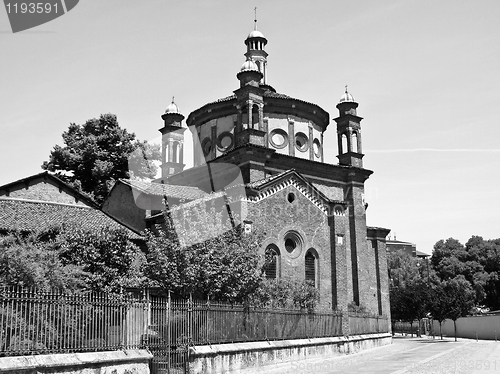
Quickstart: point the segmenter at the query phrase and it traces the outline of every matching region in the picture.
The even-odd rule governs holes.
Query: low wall
[[[153,356],[145,350],[128,350],[126,351],[115,351],[84,353],[59,354],[24,356],[4,357],[0,358],[0,373],[31,374],[49,373],[54,374],[58,373],[75,374],[105,374],[109,373],[118,374],[149,374],[149,361]]]
[[[190,373],[197,374],[241,373],[250,374],[254,372],[261,374],[270,365],[301,361],[312,358],[325,357],[348,354],[375,347],[391,344],[393,338],[389,332],[379,334],[361,335],[346,337],[338,337],[276,341],[223,344],[207,346],[199,346],[191,347],[189,352],[190,362]]]
[[[500,339],[500,315],[495,315],[493,316],[475,316],[460,318],[456,321],[457,325],[457,337],[476,339],[476,332],[478,339],[483,339],[494,340],[496,336],[499,341]],[[445,320],[442,324],[442,332],[443,336],[454,337],[454,325],[452,320]],[[435,320],[433,325],[434,333],[437,337],[439,334],[439,323]]]

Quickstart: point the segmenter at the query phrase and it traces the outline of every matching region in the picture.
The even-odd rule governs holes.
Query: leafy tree
[[[59,257],[59,252],[53,242],[46,238],[51,236],[52,228],[45,232],[35,233],[25,237],[18,233],[11,233],[4,237],[0,238],[0,247],[4,247],[0,254],[0,283],[4,286],[17,286],[44,290],[57,289],[65,291],[72,291],[84,287],[86,274],[81,267],[73,264],[64,264]]]
[[[147,241],[147,263],[145,267],[145,275],[150,279],[150,285],[167,289],[180,296],[185,296],[192,294],[198,297],[209,297],[214,300],[237,302],[246,301],[249,295],[256,291],[263,279],[263,269],[264,259],[260,251],[261,235],[256,231],[246,235],[237,227],[219,236],[188,247],[182,246],[174,235],[167,231],[160,231],[158,236],[150,232]]]
[[[292,309],[299,308],[312,313],[315,309],[319,300],[319,291],[311,281],[302,281],[290,278],[281,278],[277,279],[267,279],[262,282],[259,287],[250,297],[250,305],[257,307],[282,308],[288,308]]]
[[[444,284],[438,277],[434,277],[431,284],[430,295],[428,306],[429,312],[434,320],[438,321],[439,325],[441,339],[443,339],[442,332],[442,323],[447,317],[447,313],[448,305],[444,302],[446,299],[446,292],[444,288]]]
[[[117,292],[123,287],[135,287],[143,283],[142,268],[145,261],[145,256],[137,246],[130,241],[125,231],[121,229],[102,228],[90,231],[75,227],[66,227],[57,237],[56,244],[59,248],[59,256],[63,264],[82,267],[86,274],[86,287],[95,291],[110,292]]]
[[[455,337],[455,342],[457,339],[456,320],[461,317],[467,316],[474,304],[475,295],[471,285],[461,274],[456,277],[445,281],[444,286],[444,294],[445,296],[443,302],[445,305],[446,317],[452,319],[454,323]]]
[[[500,306],[500,302],[497,296],[500,289],[500,282],[498,282],[498,276],[500,273],[500,240],[485,241],[480,237],[472,237],[464,247],[457,239],[450,238],[445,241],[441,240],[435,244],[432,259],[433,268],[436,270],[437,275],[443,280],[449,280],[461,275],[469,282],[475,293],[475,302],[477,305],[484,304],[491,308],[496,309]]]
[[[465,247],[470,259],[481,265],[481,270],[473,274],[473,283],[476,289],[480,286],[484,293],[484,298],[482,302],[487,307],[493,310],[500,310],[500,239],[486,240],[479,236],[472,236],[466,244]]]
[[[161,156],[160,147],[137,141],[134,133],[129,133],[118,125],[116,116],[111,114],[105,114],[96,119],[89,119],[82,126],[74,123],[70,124],[69,129],[62,134],[64,146],[56,145],[51,152],[49,160],[43,163],[42,168],[51,171],[56,172],[59,177],[79,190],[94,199],[99,205],[104,200],[114,182],[120,178],[129,178],[129,157],[131,159],[136,177],[154,177],[157,169],[153,162],[159,160]],[[142,152],[132,153],[138,149]]]

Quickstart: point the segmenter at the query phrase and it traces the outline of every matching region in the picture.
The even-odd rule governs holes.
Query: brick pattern
[[[86,206],[86,204],[67,192],[51,180],[50,179],[44,180],[41,178],[33,180],[28,184],[21,183],[15,186],[12,186],[10,190],[0,190],[0,196],[23,199],[55,202],[67,204],[72,204],[82,206]]]

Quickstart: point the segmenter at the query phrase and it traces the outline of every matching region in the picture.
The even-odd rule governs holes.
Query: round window
[[[223,151],[227,150],[232,147],[233,143],[233,135],[229,132],[224,132],[219,135],[218,139],[218,143],[217,145],[220,150]]]
[[[314,139],[313,144],[313,150],[316,157],[321,157],[321,152],[320,141],[318,139]]]
[[[207,138],[203,141],[202,145],[202,149],[205,156],[208,156],[210,153],[212,149],[212,144],[210,139],[208,138]]]
[[[287,145],[288,139],[287,133],[284,130],[280,129],[275,129],[271,131],[269,139],[270,139],[270,143],[276,148],[283,148]]]
[[[289,231],[289,232],[285,234],[284,241],[284,246],[286,250],[291,256],[292,258],[296,258],[297,257],[301,254],[303,243],[301,238],[298,233],[297,233],[293,231]]]
[[[302,133],[297,133],[295,137],[295,141],[296,147],[299,151],[304,152],[306,152],[308,148],[308,139],[306,135]]]

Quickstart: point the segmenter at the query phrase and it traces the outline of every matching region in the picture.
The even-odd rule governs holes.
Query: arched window
[[[265,251],[266,261],[264,271],[265,269],[265,275],[267,279],[275,279],[279,277],[279,250],[276,245],[272,244],[267,247]]]
[[[178,161],[178,156],[179,144],[176,142],[174,142],[172,146],[172,161],[173,163],[177,163]]]
[[[310,250],[306,253],[305,258],[305,280],[307,281],[311,281],[316,287],[317,285],[317,255],[312,251],[314,250]]]
[[[351,138],[351,148],[352,152],[358,153],[358,150],[357,133],[353,132]]]
[[[346,153],[349,151],[348,147],[348,143],[346,134],[342,134],[342,147],[341,154]]]
[[[259,129],[259,109],[258,105],[254,104],[252,108],[252,128],[257,129]]]

